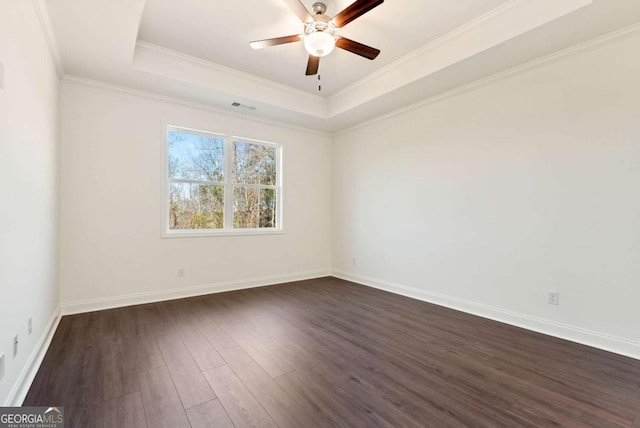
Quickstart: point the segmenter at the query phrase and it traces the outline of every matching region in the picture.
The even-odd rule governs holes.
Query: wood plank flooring
[[[569,427],[640,427],[640,361],[628,358],[330,277],[293,283],[63,317],[23,405],[64,406],[68,427],[426,427],[564,426]]]

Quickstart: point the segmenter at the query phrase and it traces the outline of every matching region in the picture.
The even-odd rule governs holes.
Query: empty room
[[[640,427],[640,0],[0,0],[0,427],[541,427]]]

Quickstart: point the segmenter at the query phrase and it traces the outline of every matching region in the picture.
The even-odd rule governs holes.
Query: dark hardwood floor
[[[494,426],[640,427],[640,361],[628,358],[333,278],[307,281],[63,317],[24,405],[64,406],[68,427],[325,427],[449,427]]]

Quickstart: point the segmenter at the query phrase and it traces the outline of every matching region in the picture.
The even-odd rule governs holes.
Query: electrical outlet
[[[1,354],[0,355],[0,380],[4,377],[5,371],[5,354],[3,353]]]
[[[559,303],[559,293],[557,292],[548,291],[548,304],[553,305],[558,305]]]
[[[29,316],[28,319],[28,334],[31,335],[33,327],[32,318],[32,316]]]
[[[18,352],[18,345],[19,341],[18,339],[18,335],[15,335],[13,339],[13,356],[16,357]]]
[[[184,277],[185,275],[185,269],[183,268],[178,268],[177,272],[177,276],[180,277]]]

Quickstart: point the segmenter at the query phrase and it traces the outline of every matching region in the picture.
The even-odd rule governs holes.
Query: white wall
[[[59,83],[32,1],[0,0],[0,61],[4,69],[4,88],[0,90],[0,352],[5,354],[5,376],[0,381],[0,404],[16,404],[32,361],[57,311],[58,303],[58,250],[57,235]],[[19,351],[14,359],[12,337],[19,334]],[[30,314],[33,318],[33,332],[28,334],[27,319]]]
[[[325,136],[212,112],[151,98],[65,80],[62,89],[61,228],[61,295],[63,312],[71,312],[216,291],[223,289],[271,283],[329,274],[330,270],[330,197],[331,139]],[[275,142],[283,145],[284,167],[284,235],[273,235],[184,238],[162,238],[162,189],[165,137],[163,123],[183,126]],[[177,276],[178,267],[184,267],[187,273],[182,279]]]
[[[478,88],[348,132],[335,138],[333,164],[333,269],[339,276],[613,350],[640,358],[640,181],[640,37],[636,36],[556,61]],[[560,291],[559,307],[546,304],[547,290]]]

